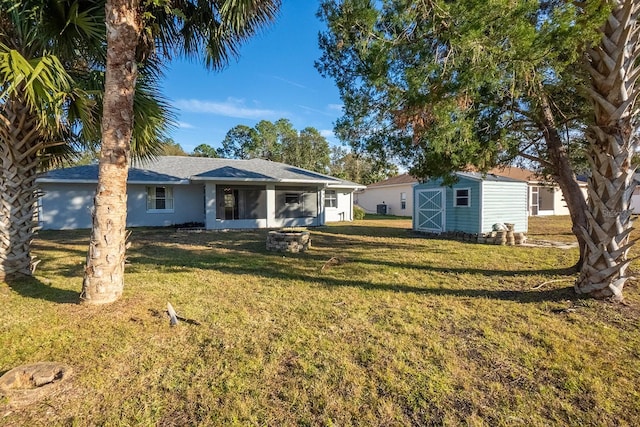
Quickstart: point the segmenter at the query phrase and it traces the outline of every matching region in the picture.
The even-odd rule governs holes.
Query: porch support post
[[[216,186],[214,183],[206,182],[205,187],[205,228],[209,230],[217,228],[216,221]]]
[[[276,209],[275,184],[266,184],[266,197],[267,209],[266,228],[273,228],[277,227],[276,220],[275,222]]]
[[[316,219],[318,227],[325,225],[326,216],[325,213],[326,209],[324,201],[325,199],[325,187],[319,187],[317,192],[318,196],[318,215]]]

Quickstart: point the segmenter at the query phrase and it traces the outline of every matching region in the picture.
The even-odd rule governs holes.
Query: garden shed
[[[443,185],[442,180],[432,180],[414,186],[414,203],[413,230],[432,233],[458,232],[481,235],[489,233],[493,230],[495,224],[514,224],[513,232],[526,233],[528,228],[527,195],[528,188],[527,182],[491,174],[484,174],[473,172],[457,172],[457,183],[450,185]]]

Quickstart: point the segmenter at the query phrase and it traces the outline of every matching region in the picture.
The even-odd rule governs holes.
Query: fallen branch
[[[321,271],[330,266],[340,265],[344,263],[346,258],[342,257],[332,257],[322,266]]]

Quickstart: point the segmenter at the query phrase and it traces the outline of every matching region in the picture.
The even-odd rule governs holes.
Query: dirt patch
[[[529,239],[521,246],[536,247],[547,247],[563,249],[570,249],[579,247],[577,242],[568,243],[570,242],[564,242],[554,241],[535,239]]]

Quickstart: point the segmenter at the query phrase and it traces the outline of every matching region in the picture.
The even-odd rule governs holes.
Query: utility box
[[[377,207],[377,211],[376,209],[377,214],[382,215],[387,215],[387,205],[385,204],[378,204]]]

